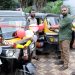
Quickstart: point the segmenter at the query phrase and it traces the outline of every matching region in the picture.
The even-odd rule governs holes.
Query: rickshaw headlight
[[[14,51],[12,50],[7,50],[6,52],[6,56],[9,57],[13,56],[14,55]]]

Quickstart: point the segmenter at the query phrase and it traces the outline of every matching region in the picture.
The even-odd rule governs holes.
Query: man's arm
[[[72,23],[73,19],[69,18],[67,20],[66,18],[63,22],[62,20],[59,25],[50,26],[51,29],[56,29],[63,28]]]
[[[54,25],[49,27],[51,28],[49,29],[59,29],[60,27],[60,25]]]

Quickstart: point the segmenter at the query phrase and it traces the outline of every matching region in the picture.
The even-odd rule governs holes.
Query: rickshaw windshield
[[[52,26],[53,25],[57,25],[58,23],[58,19],[55,17],[49,17],[51,16],[47,17],[47,19],[48,25]]]
[[[1,13],[0,11],[0,25],[2,33],[1,33],[4,39],[8,39],[13,38],[12,34],[17,30],[20,28],[25,28],[26,24],[26,19],[24,15],[24,14],[17,12],[7,12],[9,13],[5,12],[8,14],[4,14],[6,13],[4,12]],[[19,13],[19,14],[18,15],[18,13]]]

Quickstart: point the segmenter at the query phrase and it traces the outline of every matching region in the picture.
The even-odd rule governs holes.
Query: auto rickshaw
[[[24,72],[22,69],[21,73],[22,71],[23,73],[28,75],[32,72],[33,72],[30,67],[33,67],[31,63],[30,64],[31,60],[31,57],[30,59],[31,53],[35,48],[35,44],[33,40],[32,42],[31,35],[33,35],[33,32],[32,34],[30,30],[30,32],[25,28],[26,24],[26,18],[24,14],[24,12],[18,11],[0,11],[0,38],[1,36],[0,43],[0,49],[1,51],[0,56],[2,63],[1,68],[1,72],[6,73],[4,74],[12,73],[14,75],[13,73],[15,73],[16,69],[17,67],[18,69],[18,66],[19,62],[18,62],[20,58],[22,58],[24,52],[22,51],[25,51],[26,57],[26,58],[23,59],[26,59],[26,62],[24,61],[25,62],[24,64],[23,61],[21,66],[24,70]],[[28,70],[26,69],[27,71],[25,72],[25,67],[29,69]],[[27,31],[26,33],[26,37],[25,35],[25,31]],[[27,54],[29,57],[27,58]],[[22,66],[23,64],[24,66],[24,67]],[[25,65],[26,64],[26,67]]]
[[[44,42],[44,30],[43,32],[44,26],[43,25],[45,24],[43,24],[45,16],[48,14],[46,13],[37,13],[39,12],[35,13],[35,17],[37,20],[37,25],[39,28],[39,30],[37,32],[37,38],[38,36],[36,44],[36,50],[37,52],[35,53],[42,52],[43,52],[43,48],[44,44],[43,46]],[[26,13],[27,17],[29,16],[29,13]]]
[[[36,43],[37,52],[38,51],[40,51],[42,53],[49,53],[50,49],[55,47],[55,46],[59,47],[58,42],[58,34],[59,30],[58,29],[52,30],[51,30],[47,27],[50,25],[57,25],[59,22],[59,18],[60,16],[55,14],[47,13],[35,13],[35,18],[37,19],[38,25],[39,27],[40,25],[40,28],[38,32],[38,39]],[[57,49],[58,49],[58,48],[57,47]]]
[[[45,39],[44,46],[44,50],[46,53],[50,53],[51,49],[53,52],[54,50],[56,54],[57,52],[57,56],[59,53],[59,43],[58,39],[60,39],[58,37],[59,33],[58,35],[59,31],[58,29],[53,30],[48,28],[50,27],[48,26],[54,25],[58,25],[59,24],[59,20],[60,16],[55,14],[50,14],[46,15],[46,16],[44,20],[44,39],[45,37],[44,41]]]
[[[44,21],[44,32],[45,36],[50,44],[57,43],[58,43],[58,34],[59,30],[55,29],[57,30],[53,30],[49,29],[49,26],[54,25],[58,25],[59,21],[59,16],[55,15],[47,15]],[[47,37],[48,37],[48,38],[47,39]]]
[[[74,19],[72,23],[72,39],[70,45],[71,48],[75,48],[75,19]],[[75,18],[74,16],[72,17]]]
[[[38,24],[40,27],[40,28],[38,32],[38,39],[36,44],[37,50],[38,51],[40,51],[42,53],[50,53],[50,49],[54,48],[56,46],[58,50],[59,45],[58,44],[58,34],[59,30],[58,29],[54,30],[51,30],[47,27],[50,25],[57,25],[59,22],[59,18],[60,16],[55,14],[47,13],[35,13],[35,16],[38,22]],[[56,52],[57,52],[57,51],[56,50]]]

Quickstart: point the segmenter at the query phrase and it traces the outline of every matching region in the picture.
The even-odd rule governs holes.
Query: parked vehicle
[[[40,29],[38,33],[39,34],[39,37],[37,42],[37,50],[42,52],[42,53],[49,53],[51,48],[54,48],[56,46],[56,47],[59,47],[59,45],[58,45],[58,32],[60,31],[58,29],[52,30],[47,27],[51,25],[58,25],[60,16],[55,14],[47,13],[46,14],[44,13],[45,15],[44,16],[42,15],[38,19],[41,17],[43,22],[42,24],[44,24],[44,28],[42,32],[40,32]],[[43,17],[42,16],[43,16]],[[58,48],[57,48],[58,49]]]
[[[75,17],[73,16],[74,19],[72,23],[72,39],[70,45],[71,48],[75,48]]]
[[[0,38],[1,36],[0,42],[0,46],[1,52],[0,57],[3,64],[2,63],[1,70],[6,73],[11,72],[17,71],[16,70],[16,69],[19,64],[17,63],[20,63],[18,59],[21,58],[22,58],[23,54],[23,50],[26,49],[25,51],[27,51],[27,54],[30,55],[31,55],[31,51],[35,49],[34,46],[35,48],[35,44],[33,40],[30,44],[29,44],[27,48],[22,48],[23,46],[20,48],[16,47],[18,48],[15,48],[13,47],[14,43],[19,44],[19,47],[21,43],[21,45],[25,45],[28,41],[27,38],[28,40],[28,37],[24,37],[24,41],[22,41],[22,38],[18,37],[11,36],[14,35],[12,34],[21,29],[22,29],[26,30],[25,26],[27,26],[26,23],[26,15],[25,17],[24,12],[20,11],[5,11],[1,10],[0,13]],[[24,66],[27,65],[29,70],[30,71],[31,71],[30,68],[32,66],[31,63],[31,59],[28,58],[29,62],[28,62],[21,64],[21,66],[24,65]],[[24,75],[26,73],[24,68],[21,69],[24,69]],[[30,64],[28,67],[27,63]],[[21,57],[18,56],[21,54]],[[27,73],[27,75],[31,75],[29,74]]]
[[[45,26],[44,27],[43,29],[41,26],[41,31],[39,28],[38,35],[38,39],[36,45],[37,51],[39,51],[43,53],[49,53],[51,48],[52,48],[56,47],[54,46],[59,47],[58,42],[58,34],[59,30],[58,29],[52,30],[51,30],[47,27],[50,25],[58,25],[60,16],[55,14],[49,13],[35,13],[35,16],[37,20],[38,24],[38,26],[41,25]],[[28,15],[28,14],[27,13],[27,15]],[[58,48],[57,47],[57,49],[58,49]]]
[[[60,16],[55,14],[49,14],[45,17],[44,22],[44,39],[45,37],[44,48],[45,52],[50,53],[50,49],[51,51],[54,47],[54,50],[57,54],[59,50],[59,43],[58,39],[60,39],[58,37],[59,33],[58,35],[59,31],[59,29],[55,29],[53,30],[49,28],[50,27],[48,26],[57,25],[59,24],[59,20]],[[46,46],[47,44],[47,48]]]
[[[36,47],[37,51],[42,51],[43,51],[43,47],[44,39],[44,31],[41,29],[39,29],[37,33],[38,38],[36,43]],[[44,21],[44,19],[47,14],[48,13],[37,13],[39,12],[35,13],[35,17],[37,20],[37,24],[39,28],[40,24],[41,26]],[[26,13],[27,18],[29,15],[29,13]],[[41,42],[41,46],[40,44]],[[39,52],[37,52],[37,53],[38,53]]]

